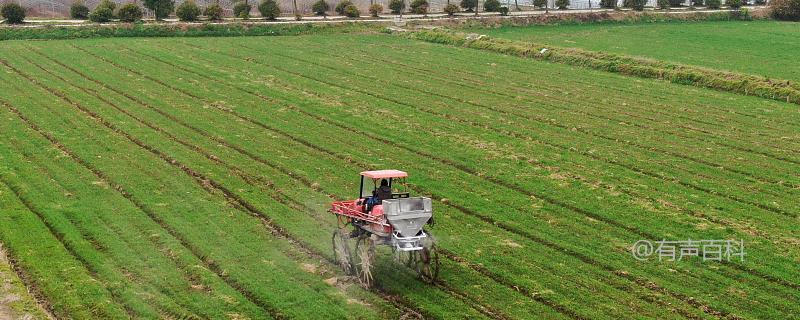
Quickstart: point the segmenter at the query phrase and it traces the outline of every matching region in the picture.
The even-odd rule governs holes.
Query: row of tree
[[[128,3],[117,8],[117,4],[110,0],[102,0],[92,11],[82,2],[74,2],[70,9],[70,14],[73,19],[87,19],[94,22],[106,22],[116,19],[125,22],[136,22],[141,20],[144,13],[137,3]],[[209,20],[222,20],[224,10],[217,2],[202,9],[192,0],[186,0],[176,8],[173,0],[143,0],[143,5],[152,12],[157,20],[163,19],[174,13],[182,21],[198,21],[203,15]],[[800,0],[773,0],[769,4],[773,18],[784,20],[800,20]],[[25,9],[15,2],[9,2],[0,7],[0,15],[10,24],[22,23],[25,18]],[[461,0],[458,5],[448,2],[442,11],[451,16],[462,10],[477,13],[478,0]],[[257,8],[262,17],[273,21],[282,13],[275,0],[262,0]],[[350,0],[343,0],[335,6],[334,11],[338,14],[354,18],[361,16],[358,7]],[[235,17],[249,19],[252,7],[246,0],[234,5],[233,12]],[[409,9],[412,14],[427,14],[430,7],[428,0],[411,0]],[[509,10],[497,0],[485,0],[483,7],[486,12],[499,12],[505,15]],[[392,14],[401,14],[406,11],[406,0],[389,0],[388,7]],[[312,6],[312,11],[317,15],[325,16],[331,7],[325,0],[317,0]],[[722,7],[722,0],[691,0],[690,6],[704,6],[714,9]],[[623,6],[641,11],[645,7],[647,0],[623,0]],[[657,0],[658,7],[665,9],[683,5],[685,0]],[[383,5],[373,2],[369,8],[370,15],[376,17],[384,10]],[[600,0],[600,7],[605,8],[616,8],[619,0]],[[742,6],[744,0],[725,0],[725,6],[736,9]],[[568,9],[571,0],[555,0],[554,4],[557,9]],[[533,0],[533,5],[538,8],[548,9],[547,0]],[[294,11],[298,20],[302,18],[297,12],[297,0],[293,0]],[[753,0],[755,4],[763,4],[765,0]]]

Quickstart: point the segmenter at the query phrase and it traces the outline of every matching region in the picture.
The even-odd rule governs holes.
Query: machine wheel
[[[334,231],[332,237],[332,243],[335,262],[341,267],[345,274],[350,275],[355,275],[355,269],[349,243],[349,237],[344,228],[341,228]]]
[[[425,282],[432,283],[437,281],[438,277],[440,264],[439,260],[438,251],[435,244],[431,239],[424,244],[423,250],[416,251],[415,258],[416,269],[418,274]]]
[[[395,251],[395,253],[396,261],[410,268],[415,268],[416,262],[416,256],[417,256],[416,252],[402,251]],[[394,247],[393,250],[395,250]]]
[[[363,286],[370,287],[373,281],[373,277],[372,273],[375,256],[376,244],[370,235],[364,235],[359,237],[356,244],[355,263],[359,280]]]

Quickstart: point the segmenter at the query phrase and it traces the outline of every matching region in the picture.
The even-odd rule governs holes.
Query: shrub
[[[730,7],[730,8],[737,9],[741,7],[742,5],[742,0],[726,0],[726,5]]]
[[[410,8],[413,13],[418,14],[427,14],[428,8],[429,8],[429,4],[427,0],[413,0],[410,4]]]
[[[0,9],[0,15],[5,19],[7,24],[19,24],[23,23],[26,14],[25,9],[18,4],[14,2],[10,2],[3,5]]]
[[[330,10],[330,7],[328,3],[323,0],[317,0],[312,6],[312,11],[317,15],[323,16],[327,14],[325,13]]]
[[[796,21],[800,21],[800,0],[771,0],[769,4],[770,15],[775,19],[782,20]]]
[[[704,0],[692,0],[692,4],[695,6],[703,6],[704,4]]]
[[[642,11],[647,1],[648,0],[624,0],[623,2],[623,6],[626,7],[631,8],[636,11]]]
[[[369,11],[371,16],[374,17],[378,17],[380,13],[384,12],[383,11],[383,7],[381,4],[375,3],[371,5],[370,4]]]
[[[95,11],[96,10],[100,8],[108,8],[113,13],[116,9],[116,3],[109,0],[103,0],[95,7]]]
[[[113,12],[107,7],[97,7],[93,12],[89,14],[89,20],[93,22],[101,23],[108,22],[113,18]]]
[[[719,9],[721,6],[721,0],[706,0],[705,2],[707,7],[710,9]]]
[[[234,17],[245,19],[249,18],[252,7],[251,5],[245,2],[239,2],[234,5],[233,9],[233,13]]]
[[[682,5],[685,0],[669,0],[671,8],[672,7],[678,7],[682,6]]]
[[[497,0],[485,0],[484,5],[484,11],[489,12],[498,12],[500,9],[501,5],[499,1]]]
[[[280,14],[280,8],[275,0],[264,0],[259,4],[258,9],[262,17],[263,17],[269,20],[275,20]]]
[[[460,5],[461,8],[468,12],[473,12],[474,10],[477,6],[477,0],[461,0]]]
[[[337,4],[334,9],[335,12],[340,15],[344,15],[344,11],[347,6],[353,4],[351,0],[343,0]]]
[[[144,0],[144,6],[149,9],[153,11],[155,16],[156,20],[161,20],[169,16],[174,10],[174,0]]]
[[[129,3],[124,5],[118,10],[117,15],[121,22],[135,22],[141,20],[143,13],[142,9],[137,5],[133,3]]]
[[[78,1],[74,2],[73,2],[70,8],[70,17],[73,19],[77,19],[84,20],[88,19],[89,11],[88,7],[82,2]]]
[[[547,4],[547,0],[533,0],[533,2],[532,3],[535,8],[540,8],[538,9],[544,8]]]
[[[507,6],[503,6],[501,7],[500,7],[499,11],[502,17],[503,16],[507,16],[509,12],[509,8]]]
[[[347,5],[344,9],[344,15],[350,18],[357,18],[360,16],[360,12],[358,8],[353,4],[349,4],[351,5]]]
[[[391,13],[396,14],[401,14],[405,9],[405,1],[403,0],[390,0],[388,6],[391,11]]]
[[[669,0],[657,0],[657,4],[659,8],[664,9],[668,9],[672,6],[671,5]]]
[[[555,2],[555,6],[560,10],[562,10],[567,9],[570,4],[570,0],[556,0]]]
[[[449,4],[444,7],[443,12],[447,14],[449,16],[454,16],[455,14],[456,13],[460,11],[460,9],[457,5],[453,4]]]
[[[188,0],[179,5],[176,9],[176,15],[180,21],[196,21],[201,13],[200,9],[193,0]]]
[[[600,7],[603,8],[611,9],[616,8],[617,4],[617,0],[601,0],[600,3]],[[543,0],[542,3],[545,3]],[[537,0],[533,0],[535,1]]]
[[[222,7],[218,4],[212,4],[205,8],[204,12],[203,13],[208,19],[213,21],[220,20],[222,19],[223,11]]]

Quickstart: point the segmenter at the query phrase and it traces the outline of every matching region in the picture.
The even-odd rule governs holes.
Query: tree
[[[644,7],[646,4],[647,0],[624,0],[623,5],[624,7],[628,7],[631,8],[636,11],[643,11]]]
[[[317,15],[321,16],[325,16],[326,12],[330,10],[330,7],[328,3],[323,0],[317,0],[312,6],[312,11]]]
[[[379,14],[383,12],[383,6],[380,4],[374,3],[369,6],[369,11],[371,16],[374,17],[379,17]]]
[[[449,16],[454,16],[460,9],[457,5],[453,4],[448,4],[444,7],[443,11]]]
[[[144,6],[148,9],[153,11],[155,16],[156,20],[161,20],[169,16],[173,12],[174,8],[174,0],[144,0]]]
[[[180,5],[176,8],[176,15],[180,21],[196,21],[201,14],[201,10],[193,0],[186,0]]]
[[[94,11],[89,14],[89,20],[93,22],[102,23],[110,21],[113,17],[113,12],[108,7],[104,6],[98,6]]]
[[[221,20],[222,18],[223,10],[219,4],[215,2],[215,4],[210,5],[205,9],[203,14],[210,20],[214,21]]]
[[[346,6],[345,6],[343,11],[344,15],[350,18],[357,18],[360,16],[360,12],[358,8],[353,4],[352,3]]]
[[[262,17],[266,18],[268,20],[275,20],[280,14],[280,8],[275,0],[264,0],[259,4],[258,9]]]
[[[477,6],[477,0],[461,0],[460,5],[461,9],[462,8],[467,12],[473,12]]]
[[[780,20],[796,21],[800,21],[800,0],[771,0],[769,3],[770,15],[774,18]]]
[[[546,0],[533,0],[533,3],[534,7],[539,8],[544,8],[547,4]]]
[[[617,4],[617,0],[601,0],[600,2],[600,6],[601,8],[612,9],[616,8]]]
[[[100,8],[108,8],[113,13],[116,9],[116,3],[112,1],[108,0],[103,0],[99,2],[99,4],[95,7],[95,11],[96,10]]]
[[[245,19],[248,19],[250,16],[250,12],[252,8],[252,6],[246,1],[242,1],[244,2],[239,2],[234,5],[233,10],[234,17]]]
[[[87,6],[81,1],[77,1],[73,2],[70,8],[70,17],[73,19],[87,20],[89,14],[89,10]]]
[[[500,9],[501,5],[499,1],[497,0],[485,0],[484,5],[484,10],[487,12],[498,12]]]
[[[427,0],[413,0],[410,5],[411,11],[416,14],[427,14],[429,6],[429,4]]]
[[[392,13],[395,14],[402,14],[405,8],[405,1],[403,0],[390,0],[388,6]]]
[[[7,23],[12,24],[20,24],[24,21],[26,14],[24,8],[15,2],[10,2],[3,5],[0,9],[0,15],[5,19]]]
[[[353,4],[352,1],[348,0],[343,0],[337,4],[334,9],[336,13],[340,15],[344,15],[345,13],[345,8],[348,6]]]
[[[121,22],[135,22],[141,20],[143,13],[142,9],[134,3],[129,3],[122,6],[118,11],[117,15]]]

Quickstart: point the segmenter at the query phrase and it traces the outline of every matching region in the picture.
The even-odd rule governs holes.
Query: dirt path
[[[22,319],[26,320],[39,319],[53,319],[53,317],[39,305],[34,297],[28,291],[10,264],[2,243],[0,243],[0,320],[18,320]]]

